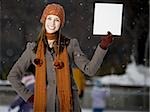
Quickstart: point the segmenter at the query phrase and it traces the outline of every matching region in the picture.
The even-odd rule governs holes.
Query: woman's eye
[[[61,20],[57,19],[54,21],[61,22],[59,21]]]
[[[53,20],[50,18],[48,18],[48,20]]]

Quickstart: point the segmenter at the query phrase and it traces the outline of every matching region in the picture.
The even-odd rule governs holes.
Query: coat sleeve
[[[103,59],[107,51],[108,50],[104,50],[98,45],[93,56],[91,60],[87,59],[87,58],[83,52],[81,50],[78,42],[77,39],[73,39],[73,56],[75,64],[86,74],[90,76],[94,76],[95,72],[96,73],[103,61]]]
[[[33,46],[33,43],[28,43],[26,48],[24,52],[23,52],[21,56],[13,66],[8,75],[7,78],[11,84],[12,86],[16,91],[19,95],[20,96],[26,101],[27,101],[30,96],[33,95],[33,92],[26,88],[24,84],[21,81],[21,80],[29,66],[30,66],[31,62],[31,54]]]

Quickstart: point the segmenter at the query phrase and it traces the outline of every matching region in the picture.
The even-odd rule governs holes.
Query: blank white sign
[[[93,31],[93,35],[106,35],[107,33],[107,31],[109,31],[114,35],[119,35],[117,36],[121,35],[122,20],[123,4],[107,3],[95,3],[94,18]]]

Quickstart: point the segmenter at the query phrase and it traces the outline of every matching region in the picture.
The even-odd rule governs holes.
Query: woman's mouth
[[[53,26],[49,26],[47,27],[51,30],[54,30],[56,28]]]

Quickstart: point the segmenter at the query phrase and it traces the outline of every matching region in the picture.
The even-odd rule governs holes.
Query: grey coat
[[[21,82],[21,79],[31,64],[35,65],[34,61],[35,57],[35,53],[33,51],[34,46],[35,48],[35,43],[28,43],[26,49],[18,60],[14,65],[10,71],[8,77],[8,79],[12,85],[12,86],[21,97],[26,101],[27,101],[30,96],[33,95],[33,92],[28,90]],[[69,44],[67,48],[69,56],[70,61],[70,65],[72,62],[76,64],[79,69],[80,69],[86,74],[90,76],[94,76],[100,66],[107,51],[100,48],[99,45],[98,45],[94,54],[91,60],[91,61],[87,59],[83,52],[81,50],[78,41],[75,39],[71,39]],[[47,68],[47,111],[48,112],[54,112],[59,111],[58,104],[58,98],[56,92],[56,75],[55,70],[53,64],[53,53],[51,53],[47,48],[46,52]],[[73,98],[73,108],[74,112],[78,112],[80,111],[80,107],[78,95],[78,91],[72,75],[71,74],[71,79]]]

